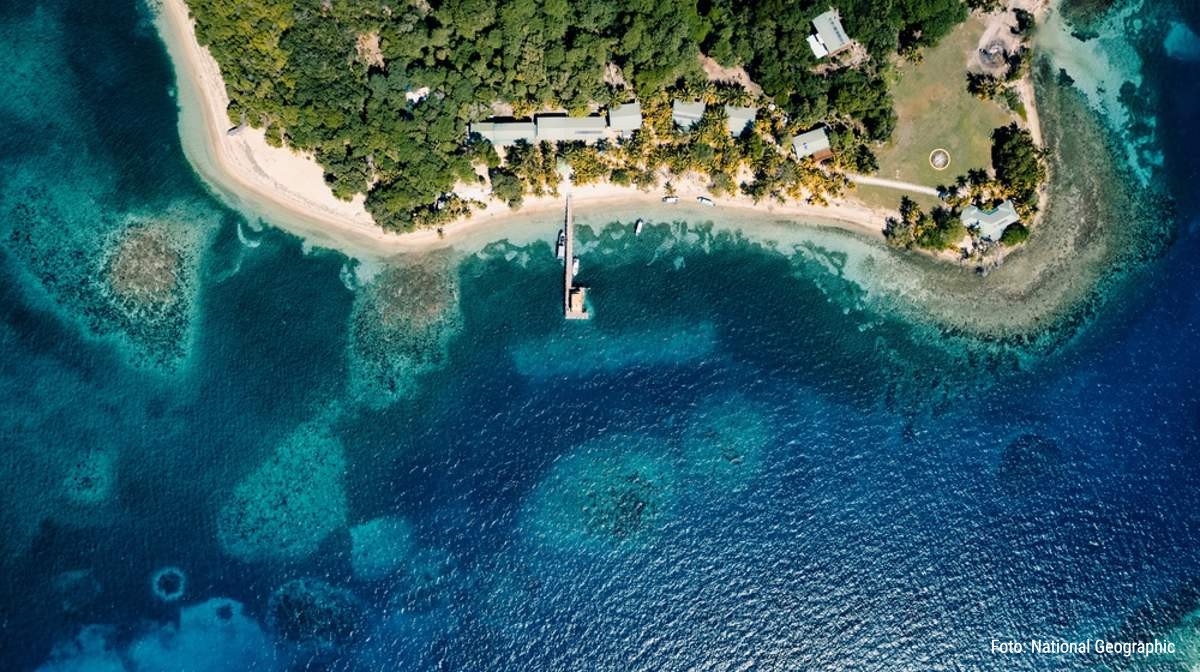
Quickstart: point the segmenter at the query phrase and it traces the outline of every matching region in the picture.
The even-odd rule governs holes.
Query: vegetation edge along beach
[[[1091,125],[1085,142],[1072,129],[1046,141],[1050,166],[1067,154],[1077,154],[1088,141],[1109,149],[1088,159],[1099,162],[1106,180],[1079,180],[1068,171],[1052,171],[1044,188],[1046,211],[1038,215],[1049,224],[1032,227],[1034,236],[984,279],[961,266],[914,253],[886,251],[878,242],[896,211],[841,197],[780,203],[732,196],[722,197],[719,224],[753,237],[776,240],[793,224],[835,227],[858,235],[831,243],[855,246],[865,268],[855,279],[889,308],[912,309],[913,314],[957,333],[1030,343],[1074,320],[1095,305],[1111,268],[1129,267],[1119,261],[1152,257],[1146,246],[1160,244],[1167,236],[1142,234],[1140,227],[1106,225],[1106,219],[1143,223],[1146,231],[1157,231],[1163,224],[1161,203],[1139,190],[1119,163],[1115,136],[1083,102],[1072,98],[1052,76],[1054,65],[1042,60],[1037,86],[1040,99],[1051,94],[1057,107],[1029,115],[1049,128],[1060,122],[1054,115],[1068,115],[1075,124]],[[397,234],[376,226],[361,194],[347,201],[336,197],[326,184],[330,176],[309,157],[273,145],[262,131],[230,125],[230,101],[219,65],[198,42],[185,0],[163,0],[158,9],[158,25],[176,68],[181,111],[180,127],[186,154],[206,181],[238,208],[297,233],[314,244],[338,248],[352,255],[380,257],[442,245],[473,249],[494,239],[529,240],[545,237],[561,214],[561,197],[552,193],[524,198],[519,211],[496,201],[467,219]],[[715,213],[694,207],[663,206],[660,193],[648,193],[629,186],[607,182],[572,188],[580,221],[602,223],[641,216],[657,219],[709,220]],[[1094,205],[1093,217],[1073,217],[1071,208],[1054,199]],[[689,197],[705,193],[703,185],[680,183],[679,194]],[[801,241],[812,226],[782,237]],[[231,149],[231,137],[240,139],[242,155]],[[1121,238],[1133,236],[1132,247]]]

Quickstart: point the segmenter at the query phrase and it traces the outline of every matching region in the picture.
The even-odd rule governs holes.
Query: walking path
[[[858,184],[881,187],[930,195],[938,197],[941,196],[936,188],[895,180],[856,174],[846,174],[847,178]]]

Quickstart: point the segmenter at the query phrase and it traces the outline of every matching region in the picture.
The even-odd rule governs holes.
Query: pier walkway
[[[573,215],[571,198],[568,193],[566,201],[564,229],[565,233],[564,272],[564,315],[567,320],[585,320],[590,318],[586,305],[586,288],[574,285],[573,224]]]

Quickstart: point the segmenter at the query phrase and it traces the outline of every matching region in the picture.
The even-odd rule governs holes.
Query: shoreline
[[[268,146],[262,131],[247,127],[231,136],[225,112],[229,102],[218,64],[205,47],[200,45],[185,0],[160,0],[153,19],[170,57],[176,76],[180,137],[185,154],[205,183],[231,207],[301,237],[313,245],[333,248],[353,256],[381,257],[445,246],[474,247],[509,237],[522,220],[545,220],[562,212],[563,196],[528,197],[518,211],[496,202],[444,228],[441,235],[435,229],[393,234],[378,227],[364,207],[361,194],[349,202],[339,201],[324,183],[322,169],[314,160],[289,149]],[[833,199],[829,206],[773,202],[759,205],[743,195],[720,198],[715,209],[684,204],[708,193],[688,180],[679,180],[680,205],[671,206],[661,203],[661,195],[612,184],[575,186],[570,189],[577,214],[585,221],[598,215],[613,220],[619,211],[632,218],[661,219],[676,217],[674,213],[711,216],[719,212],[736,211],[739,219],[793,220],[800,226],[840,229],[882,241],[883,222],[892,211],[871,207],[852,199]],[[553,228],[536,237],[553,237]]]
[[[703,207],[691,200],[702,187],[693,180],[678,180],[680,203],[666,206],[658,195],[607,184],[571,188],[577,223],[592,226],[634,221],[711,223],[719,229],[732,231],[774,248],[802,254],[844,255],[830,270],[864,290],[864,302],[950,333],[1037,347],[1096,306],[1124,273],[1112,269],[1153,257],[1157,232],[1158,209],[1154,193],[1128,177],[1135,172],[1103,113],[1090,106],[1087,93],[1064,89],[1048,74],[1040,77],[1036,60],[1026,94],[1040,105],[1036,124],[1049,155],[1048,178],[1042,196],[1045,204],[1029,243],[1005,256],[1004,262],[982,278],[968,267],[938,255],[894,250],[885,245],[881,227],[891,211],[843,198],[830,207],[789,204],[754,205],[745,196],[719,200],[717,207]],[[384,261],[397,255],[446,248],[470,255],[500,240],[516,245],[553,240],[563,217],[563,196],[530,197],[517,212],[498,202],[444,229],[393,235],[351,216],[336,217],[274,193],[267,176],[232,174],[229,153],[234,144],[224,130],[224,86],[212,56],[197,43],[184,0],[162,0],[154,19],[175,67],[180,114],[179,129],[186,157],[216,195],[236,210],[302,238],[306,247],[330,248],[364,261]],[[285,154],[295,170],[319,181],[320,193],[332,197],[315,163],[287,150],[267,148]],[[1086,173],[1062,169],[1065,165],[1091,165]],[[1055,49],[1039,58],[1054,61]],[[207,93],[201,78],[207,73]]]

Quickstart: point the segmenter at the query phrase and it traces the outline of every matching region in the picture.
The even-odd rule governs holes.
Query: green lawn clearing
[[[955,177],[972,168],[990,168],[990,136],[993,129],[1005,125],[1016,117],[998,101],[981,101],[966,91],[966,67],[984,30],[984,20],[974,16],[943,39],[937,47],[926,51],[922,63],[902,62],[899,68],[899,79],[893,89],[899,122],[892,139],[877,151],[881,176],[931,186],[952,183]],[[940,147],[950,153],[950,165],[944,170],[935,170],[929,164],[929,154]]]

